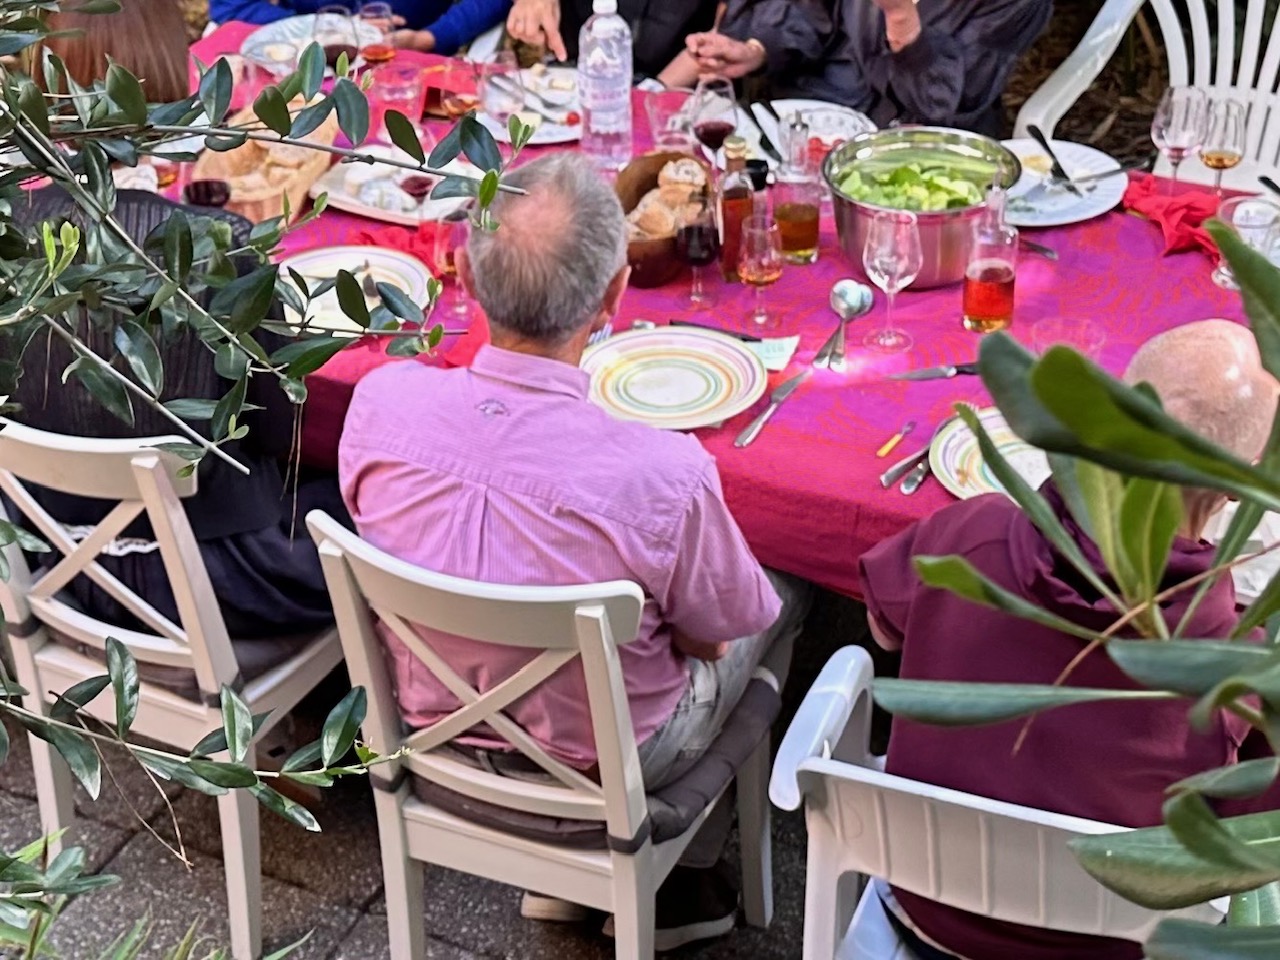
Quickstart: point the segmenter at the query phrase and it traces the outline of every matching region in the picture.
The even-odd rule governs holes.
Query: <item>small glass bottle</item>
[[[739,281],[738,268],[740,256],[742,223],[754,214],[755,198],[752,181],[746,169],[747,144],[741,136],[729,136],[724,143],[726,169],[720,185],[718,205],[721,252],[720,262],[722,275],[726,281],[735,282]]]
[[[823,194],[822,187],[812,163],[809,148],[809,126],[798,113],[791,120],[784,138],[784,163],[777,176],[773,192],[773,215],[780,229],[783,257],[789,264],[812,264],[818,258],[819,218]]]
[[[1004,215],[1006,197],[1003,189],[994,185],[988,193],[985,214],[975,222],[971,253],[966,271],[963,295],[963,325],[968,330],[984,334],[1008,328],[1013,320],[1019,231],[1005,222]]]

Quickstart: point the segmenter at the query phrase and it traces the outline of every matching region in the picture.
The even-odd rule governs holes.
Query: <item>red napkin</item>
[[[1133,176],[1123,199],[1123,208],[1142,214],[1160,226],[1166,243],[1165,254],[1200,249],[1216,258],[1219,254],[1216,245],[1201,224],[1215,213],[1221,201],[1212,193],[1194,189],[1184,189],[1171,196],[1163,191],[1167,189],[1164,182],[1149,174]]]

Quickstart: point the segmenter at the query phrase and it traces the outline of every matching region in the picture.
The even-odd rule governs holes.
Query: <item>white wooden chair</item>
[[[1274,174],[1280,164],[1280,95],[1276,94],[1280,66],[1280,34],[1265,17],[1267,0],[1217,0],[1215,41],[1206,0],[1107,0],[1077,48],[1025,103],[1016,120],[1016,136],[1026,136],[1029,124],[1039,125],[1049,137],[1057,123],[1106,66],[1138,12],[1149,2],[1159,27],[1167,57],[1170,85],[1192,85],[1204,90],[1212,101],[1235,97],[1245,105],[1247,113],[1247,145],[1244,162],[1224,174],[1223,186],[1257,192],[1259,174]],[[1193,159],[1180,167],[1180,177],[1211,184],[1214,174]],[[1236,12],[1247,3],[1244,31],[1237,31]],[[1162,155],[1155,171],[1166,176],[1171,169]],[[1191,35],[1189,47],[1184,30]],[[1241,51],[1236,57],[1237,40]]]
[[[56,435],[4,420],[0,435],[0,489],[22,516],[9,518],[26,526],[65,556],[46,572],[31,571],[17,546],[5,549],[12,573],[0,590],[18,680],[29,692],[28,709],[47,711],[54,695],[89,677],[104,674],[105,639],[112,636],[126,644],[138,662],[142,681],[133,732],[187,752],[222,721],[218,697],[223,684],[235,687],[254,713],[273,711],[260,732],[265,733],[340,662],[341,649],[334,628],[298,642],[286,659],[245,683],[196,541],[179,499],[195,494],[198,479],[176,475],[185,462],[153,448],[158,443],[182,440],[177,437],[118,440],[91,439]],[[237,790],[218,798],[234,958],[250,960],[261,953],[261,891],[258,803],[247,791]],[[101,566],[96,558],[134,519],[145,514],[150,523],[176,600],[180,625],[170,621]],[[72,825],[75,813],[72,775],[60,756],[44,741],[30,737],[43,831],[49,833]],[[26,485],[118,503],[99,525],[79,543],[33,498]],[[82,613],[60,593],[77,574],[87,576],[144,624],[146,631],[122,629]],[[169,676],[194,676],[198,693],[193,700],[145,678],[159,668]],[[86,710],[109,722],[115,717],[111,696],[97,697]],[[252,749],[244,762],[255,762]]]
[[[384,756],[406,748],[406,755],[371,770],[384,868],[391,955],[399,960],[423,960],[423,863],[436,864],[614,913],[617,957],[645,960],[653,955],[655,893],[727,785],[697,804],[679,834],[660,842],[663,828],[645,793],[616,646],[634,639],[644,600],[640,587],[626,581],[567,587],[521,587],[473,582],[429,572],[380,552],[317,510],[306,519],[320,549],[352,683],[368,690],[368,712],[363,729],[367,743]],[[580,656],[598,756],[599,783],[553,758],[502,711],[513,701]],[[738,806],[743,852],[744,905],[748,923],[766,927],[772,913],[768,807],[765,794],[769,752],[767,718],[738,773]],[[401,721],[374,617],[415,654],[464,706],[428,728],[406,734]],[[526,667],[482,695],[463,681],[409,624],[479,641],[541,651]],[[498,815],[592,821],[602,825],[600,849],[574,848],[460,813],[439,802],[441,795],[459,797],[467,809],[485,808]],[[482,769],[448,746],[448,741],[482,723],[548,775],[542,780],[518,779]]]
[[[886,919],[875,887],[882,882],[963,910],[1012,923],[1141,942],[1166,914],[1136,906],[1104,888],[1084,871],[1066,844],[1072,837],[1120,832],[1126,828],[988,799],[887,774],[869,752],[872,665],[869,653],[858,647],[844,647],[831,657],[798,710],[777,753],[769,796],[782,809],[793,810],[804,804],[808,837],[804,939],[804,960],[830,960],[836,955],[864,960],[913,960]],[[1223,914],[1215,905],[1207,904],[1177,912],[1177,916],[1217,923]],[[850,925],[857,874],[877,879],[865,887]]]

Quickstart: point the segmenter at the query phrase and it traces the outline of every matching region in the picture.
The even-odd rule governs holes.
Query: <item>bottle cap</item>
[[[617,14],[618,4],[617,0],[593,0],[593,13],[602,15]]]
[[[723,144],[726,158],[738,158],[745,159],[747,152],[747,144],[743,137],[736,135],[731,135],[725,139]]]

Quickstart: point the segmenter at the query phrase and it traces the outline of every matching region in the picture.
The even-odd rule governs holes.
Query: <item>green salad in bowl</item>
[[[936,211],[969,207],[984,201],[983,191],[976,183],[943,164],[916,161],[900,165],[883,172],[860,169],[849,171],[840,182],[840,189],[851,199],[881,207],[919,211]]]

